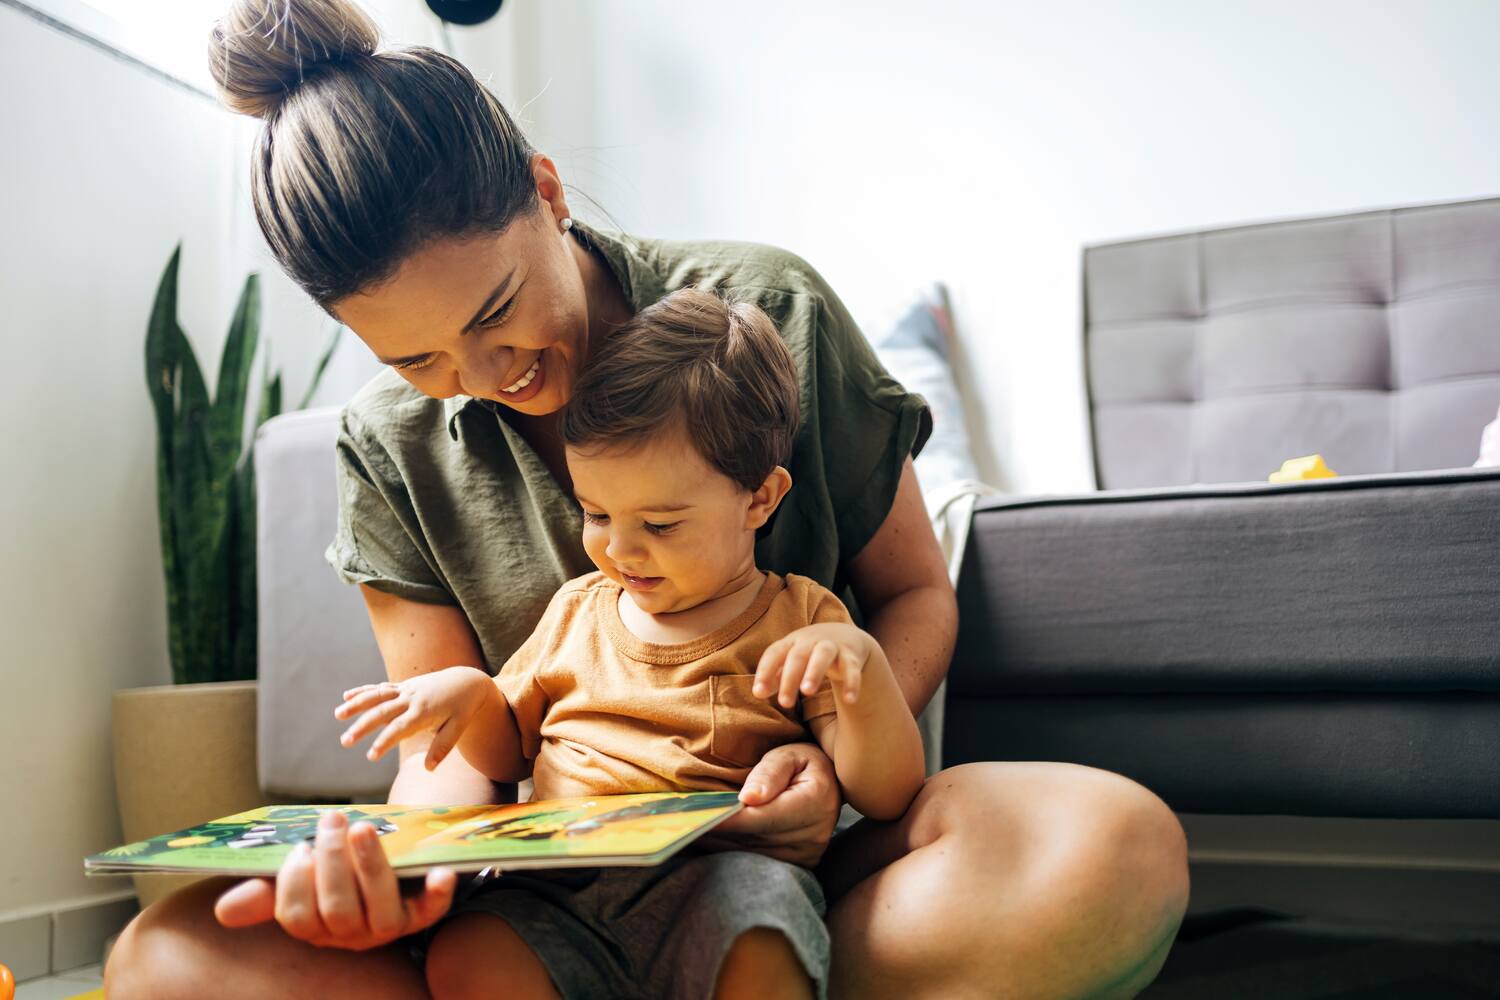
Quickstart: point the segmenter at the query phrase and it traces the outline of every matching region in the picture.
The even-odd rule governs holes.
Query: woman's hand
[[[427,874],[419,892],[405,895],[387,860],[374,825],[360,822],[350,828],[343,813],[332,809],[320,817],[315,847],[299,846],[288,855],[275,879],[251,879],[231,888],[218,899],[214,913],[220,924],[230,928],[246,927],[275,919],[288,935],[316,946],[361,950],[374,949],[432,925],[450,909],[457,877],[451,869],[434,869]]]
[[[364,713],[340,738],[342,745],[349,747],[379,726],[386,724],[367,752],[368,760],[376,760],[405,738],[429,731],[435,734],[427,750],[426,765],[429,770],[434,769],[455,746],[475,714],[495,692],[491,678],[475,667],[453,666],[422,674],[402,681],[365,685],[343,692],[344,702],[335,708],[334,717],[343,719]]]
[[[819,690],[826,676],[837,695],[836,704],[852,704],[857,701],[875,642],[872,636],[852,624],[829,622],[801,627],[767,646],[758,664],[751,692],[758,697],[775,697],[783,708],[791,709],[796,703],[798,695],[811,696]]]
[[[811,743],[792,743],[771,749],[750,773],[739,795],[744,808],[698,843],[716,850],[748,850],[811,869],[824,854],[837,822],[841,802],[832,763],[823,751]]]

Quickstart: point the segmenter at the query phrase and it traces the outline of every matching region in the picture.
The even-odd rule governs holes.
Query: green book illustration
[[[505,805],[415,806],[387,804],[265,806],[108,850],[84,859],[88,875],[175,872],[256,876],[274,875],[293,848],[314,838],[321,813],[341,810],[351,824],[363,821],[374,824],[389,862],[400,876],[420,875],[437,866],[463,871],[566,867],[648,866],[660,863],[741,809],[735,792],[662,792],[573,798]]]

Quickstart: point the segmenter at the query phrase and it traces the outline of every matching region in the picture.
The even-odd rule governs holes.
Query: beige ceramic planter
[[[257,781],[256,726],[256,681],[242,681],[117,690],[113,700],[113,749],[117,797],[125,841],[133,842],[262,805],[289,801],[261,793]],[[202,876],[154,874],[132,876],[143,907]]]

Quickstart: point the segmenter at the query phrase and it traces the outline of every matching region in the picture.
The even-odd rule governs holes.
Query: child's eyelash
[[[664,535],[669,533],[677,527],[681,522],[675,522],[664,524],[658,524],[644,521],[644,528],[650,533],[658,535]],[[583,516],[585,521],[594,524],[606,524],[610,521],[608,515],[593,513],[584,509]]]
[[[511,314],[516,298],[512,297],[503,307],[487,319],[477,325],[484,328],[493,328],[500,325]],[[422,358],[392,366],[400,370],[413,371],[423,369],[431,364],[434,356],[429,355]]]

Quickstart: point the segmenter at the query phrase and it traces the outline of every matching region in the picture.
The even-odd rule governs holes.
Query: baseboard
[[[79,904],[19,912],[0,918],[0,963],[9,966],[18,982],[56,974],[103,962],[105,942],[120,931],[140,909],[133,891],[126,890]]]
[[[1179,816],[1187,833],[1191,861],[1207,864],[1225,864],[1439,870],[1500,873],[1500,820],[1381,819],[1285,816],[1236,816],[1184,814]]]

